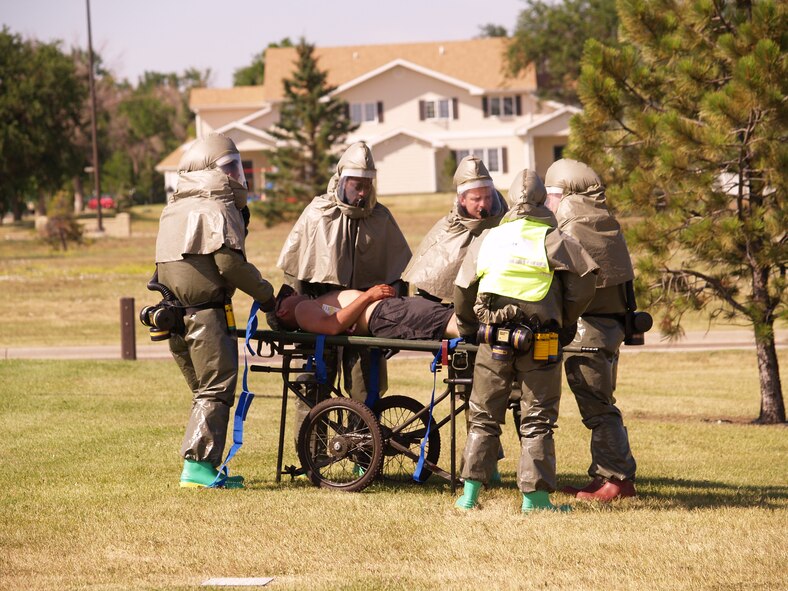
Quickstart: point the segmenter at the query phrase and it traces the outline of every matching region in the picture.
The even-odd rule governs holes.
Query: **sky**
[[[93,50],[102,57],[103,65],[118,77],[135,83],[145,71],[181,73],[191,67],[211,70],[210,87],[232,87],[233,72],[252,63],[253,57],[270,44],[289,36],[294,43],[301,37],[318,46],[334,46],[464,40],[478,36],[480,26],[489,23],[504,26],[511,35],[520,11],[526,7],[523,0],[343,0],[92,0],[90,4]],[[87,0],[0,0],[0,22],[13,33],[47,42],[61,40],[64,51],[75,45],[87,48]]]

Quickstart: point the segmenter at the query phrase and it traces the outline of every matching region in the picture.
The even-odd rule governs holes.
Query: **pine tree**
[[[702,310],[711,320],[743,321],[754,329],[761,393],[760,423],[786,422],[774,333],[775,320],[786,318],[785,270],[788,262],[785,201],[788,164],[788,68],[786,22],[787,4],[778,0],[619,0],[622,46],[612,48],[591,40],[586,45],[578,91],[585,111],[573,120],[569,153],[593,166],[608,182],[608,196],[620,208],[641,217],[630,233],[630,244],[642,253],[637,264],[649,304],[664,309],[663,332],[680,335],[682,314],[689,310]]]
[[[338,159],[338,149],[348,133],[357,128],[349,119],[346,102],[329,95],[336,88],[327,84],[327,72],[320,70],[317,59],[314,54],[314,45],[308,43],[302,38],[296,47],[297,57],[296,68],[291,79],[283,80],[285,99],[282,104],[279,121],[271,133],[282,144],[271,156],[271,163],[276,172],[267,175],[274,187],[266,194],[275,203],[297,202],[299,210],[315,196],[324,193]]]

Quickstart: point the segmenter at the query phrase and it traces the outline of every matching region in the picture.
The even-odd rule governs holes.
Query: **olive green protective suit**
[[[576,241],[561,234],[556,228],[554,215],[544,207],[545,190],[539,176],[526,169],[516,176],[509,194],[513,204],[498,228],[487,230],[469,250],[456,281],[455,304],[460,334],[475,335],[479,321],[489,324],[511,322],[531,324],[534,316],[542,325],[553,323],[559,327],[574,323],[591,300],[594,292],[596,264]],[[509,359],[495,359],[490,345],[480,343],[475,366],[473,388],[470,399],[470,429],[464,453],[463,478],[487,483],[494,468],[500,444],[499,440],[512,384],[518,383],[522,391],[521,454],[518,469],[518,485],[523,494],[541,490],[551,492],[556,488],[556,464],[553,434],[558,415],[561,381],[560,362],[534,361],[532,351],[515,351]],[[478,268],[479,250],[487,240],[497,247],[506,224],[522,219],[531,227],[547,227],[544,242],[546,261],[553,274],[546,294],[539,301],[527,301],[479,291],[480,276]],[[520,278],[525,289],[530,286],[526,276]],[[498,270],[494,267],[486,273],[495,274]]]
[[[195,142],[179,163],[179,177],[177,189],[162,212],[156,249],[158,281],[168,287],[187,309],[184,317],[185,334],[173,334],[169,341],[172,354],[193,393],[192,409],[180,453],[186,460],[211,462],[214,467],[222,463],[230,412],[233,403],[238,371],[238,351],[235,331],[229,328],[224,307],[237,288],[249,294],[266,308],[273,304],[273,289],[254,266],[246,261],[244,251],[244,224],[240,211],[246,204],[246,188],[213,165],[224,154],[239,153],[230,139],[216,133]]]
[[[444,301],[452,301],[454,289],[454,282],[468,248],[481,234],[485,229],[497,226],[508,208],[503,196],[493,188],[491,177],[481,159],[468,155],[460,161],[454,176],[455,188],[469,185],[476,181],[489,183],[494,199],[493,206],[487,217],[480,219],[470,216],[462,206],[458,197],[450,213],[436,223],[423,239],[402,275],[402,279],[417,289],[421,295],[429,295]]]
[[[508,205],[503,197],[494,187],[492,179],[482,160],[469,154],[460,161],[454,174],[453,181],[457,194],[454,206],[449,214],[437,222],[423,239],[401,278],[417,289],[418,295],[453,302],[455,280],[470,245],[479,238],[484,230],[497,226],[508,209]],[[471,216],[462,205],[461,196],[467,189],[487,185],[493,193],[493,206],[486,217],[479,219]],[[466,369],[456,371],[456,378],[472,378],[475,358],[473,353]],[[466,399],[470,391],[470,386],[460,384],[455,386],[455,392]],[[466,428],[469,428],[469,416],[466,410]]]
[[[388,208],[377,202],[374,186],[361,204],[352,205],[343,198],[343,180],[349,176],[374,179],[376,171],[371,151],[365,143],[359,141],[348,148],[338,162],[336,172],[329,181],[326,194],[316,197],[304,210],[291,231],[282,249],[277,264],[285,273],[285,281],[301,293],[315,297],[332,290],[347,288],[365,290],[377,284],[397,284],[411,256],[411,251],[401,231]],[[341,356],[345,388],[354,399],[364,401],[367,395],[367,386],[371,372],[368,351],[346,347]],[[387,388],[386,360],[380,359],[379,387],[381,395]],[[307,411],[303,405],[298,405],[297,427]],[[337,367],[339,362],[335,359],[325,359],[329,369]],[[309,392],[311,398],[327,396],[323,388],[321,393]],[[333,382],[337,373],[329,370],[329,382]],[[303,375],[298,380],[311,380],[312,376]],[[407,287],[399,285],[400,291],[407,291]]]
[[[625,286],[634,276],[629,252],[619,224],[607,208],[604,185],[594,171],[582,162],[563,158],[551,165],[546,174],[546,185],[563,190],[556,214],[559,229],[577,239],[600,266],[595,296],[578,322],[578,331],[570,348],[597,347],[599,352],[566,353],[564,364],[569,385],[574,394],[585,426],[591,430],[591,464],[588,471],[590,476],[623,480],[635,478],[636,466],[620,410],[616,407],[614,395],[619,349],[624,339],[624,316],[626,311]]]

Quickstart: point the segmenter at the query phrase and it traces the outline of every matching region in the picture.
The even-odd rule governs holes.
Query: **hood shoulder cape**
[[[423,239],[403,274],[402,279],[436,297],[449,301],[453,300],[454,283],[469,247],[485,230],[497,226],[505,213],[506,207],[502,197],[498,196],[503,203],[503,211],[498,215],[480,219],[465,217],[459,213],[456,205],[450,213],[436,223]]]
[[[171,200],[162,211],[156,245],[156,262],[161,263],[181,260],[185,254],[212,254],[225,245],[244,254],[244,222],[240,211],[235,205],[233,193],[224,174],[214,170],[203,170],[194,172],[182,173],[179,178],[178,187]]]
[[[597,278],[597,287],[606,287],[623,283],[634,279],[634,273],[628,249],[620,225],[607,208],[603,194],[595,193],[585,194],[575,193],[564,196],[559,205],[556,214],[560,230],[576,239],[598,264],[600,268]]]
[[[399,279],[411,256],[411,251],[399,227],[388,209],[378,202],[363,216],[347,215],[354,209],[344,204],[338,204],[333,196],[327,194],[317,197],[305,208],[286,240],[277,262],[278,268],[300,280],[311,283],[329,283],[347,288],[366,289],[376,284],[393,282]]]

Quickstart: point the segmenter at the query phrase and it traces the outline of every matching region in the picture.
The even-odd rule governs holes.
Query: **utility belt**
[[[186,306],[179,301],[169,288],[158,282],[157,271],[147,286],[149,290],[161,292],[163,298],[158,304],[144,307],[140,310],[139,318],[141,323],[149,328],[150,337],[152,341],[161,341],[169,339],[174,334],[185,336],[185,324],[184,317],[205,309],[224,309],[229,332],[234,335],[236,331],[234,314],[231,300],[227,296],[223,302],[206,302],[191,306]]]
[[[515,351],[522,353],[532,351],[532,356],[535,361],[544,361],[551,363],[559,361],[559,335],[555,321],[543,326],[534,316],[528,323],[480,324],[477,334],[477,343],[490,344],[493,359],[504,361],[509,360],[513,357]]]

